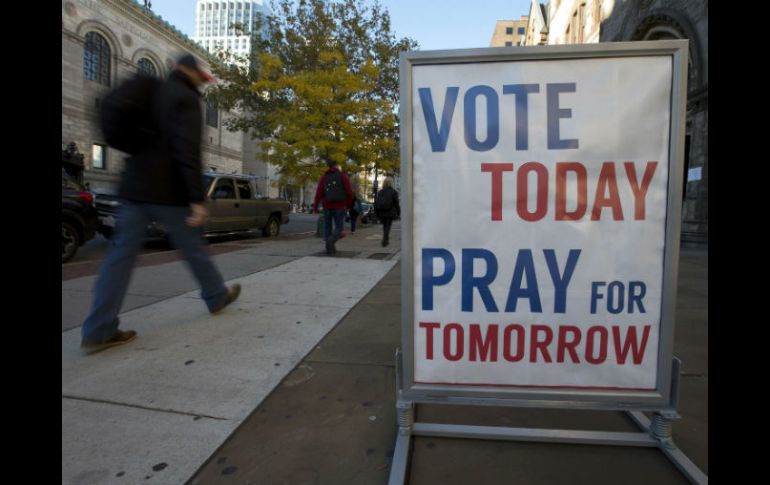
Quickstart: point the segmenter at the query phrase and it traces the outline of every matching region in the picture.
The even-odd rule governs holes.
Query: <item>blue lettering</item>
[[[465,141],[467,146],[474,151],[486,151],[490,150],[496,146],[499,140],[499,109],[498,96],[495,90],[489,86],[481,85],[473,87],[467,91],[464,97]],[[476,99],[480,94],[486,98],[487,109],[486,111],[487,119],[487,136],[485,142],[480,142],[476,136]]]
[[[477,288],[487,312],[497,312],[498,310],[489,288],[490,283],[496,278],[498,269],[497,261],[493,253],[484,249],[462,249],[462,293],[461,310],[465,312],[469,312],[473,311],[473,287]],[[474,259],[483,259],[486,263],[486,272],[483,276],[477,277],[473,277],[474,269]]]
[[[453,256],[448,250],[440,248],[424,248],[422,251],[422,310],[433,310],[433,287],[439,285],[445,285],[453,278],[455,271],[455,264]],[[440,258],[444,261],[445,269],[443,275],[433,276],[433,262],[434,258]]]
[[[545,249],[544,253],[546,261],[555,290],[554,313],[565,313],[567,288],[572,276],[578,259],[581,252],[579,249],[570,249],[568,259],[563,274],[560,275],[554,249]]]
[[[638,306],[641,313],[647,313],[643,305],[642,300],[646,293],[646,286],[644,282],[640,281],[629,281],[629,313],[634,313],[634,301]],[[637,295],[637,290],[640,292]]]
[[[516,150],[528,150],[528,93],[539,93],[539,84],[518,84],[516,85],[503,85],[503,94],[515,94],[516,142]]]
[[[625,287],[620,281],[613,281],[608,285],[607,308],[611,314],[618,314],[623,311],[624,305]],[[615,294],[618,294],[617,298],[618,304],[615,306]]]
[[[438,127],[430,88],[420,88],[418,89],[424,116],[432,150],[434,152],[441,152],[445,151],[451,126],[451,123],[459,91],[459,87],[448,87],[446,91],[440,129]]]
[[[597,301],[603,298],[603,295],[599,293],[599,288],[606,286],[606,282],[594,281],[591,285],[591,295],[590,314],[596,314],[597,306]]]
[[[538,313],[542,312],[542,309],[537,286],[537,281],[533,259],[531,250],[525,249],[521,249],[518,254],[515,265],[506,305],[505,312],[511,312],[516,311],[518,298],[528,298],[530,301],[530,311]],[[527,282],[527,288],[523,289],[521,285],[523,276],[526,276]]]
[[[561,140],[559,132],[559,120],[562,118],[572,118],[572,109],[560,109],[558,96],[560,92],[576,92],[576,83],[547,83],[547,121],[548,143],[548,149],[578,149],[578,139],[569,139]]]

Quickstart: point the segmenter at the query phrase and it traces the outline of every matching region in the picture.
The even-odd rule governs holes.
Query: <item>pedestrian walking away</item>
[[[179,249],[201,287],[201,296],[210,312],[217,314],[240,295],[240,285],[226,286],[220,273],[203,245],[203,225],[208,217],[201,173],[202,108],[198,88],[215,79],[199,67],[192,54],[184,54],[178,60],[168,79],[159,85],[153,97],[145,101],[150,105],[151,121],[154,130],[149,136],[145,132],[135,151],[127,158],[118,193],[123,200],[116,223],[115,232],[96,280],[92,307],[83,324],[81,347],[91,352],[129,342],[136,337],[136,331],[119,329],[118,315],[127,291],[136,258],[145,239],[147,225],[154,220],[163,225],[173,246]]]
[[[361,212],[361,206],[360,201],[354,192],[349,212],[351,227],[351,233],[355,232],[357,218]]]
[[[393,187],[393,181],[391,177],[386,177],[383,183],[383,189],[378,192],[375,201],[375,210],[377,217],[381,220],[383,227],[383,232],[382,247],[388,246],[390,232],[393,220],[400,217],[400,207],[398,193]]]
[[[348,176],[340,170],[336,162],[326,157],[324,160],[328,168],[318,183],[313,205],[313,212],[317,214],[320,202],[323,206],[325,251],[328,256],[336,254],[335,242],[341,238],[346,210],[350,207],[353,195],[352,189]],[[332,231],[332,223],[334,226]]]

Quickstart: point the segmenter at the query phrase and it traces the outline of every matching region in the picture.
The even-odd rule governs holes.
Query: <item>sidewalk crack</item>
[[[62,394],[62,398],[80,401],[103,404],[108,404],[117,406],[126,407],[145,410],[170,414],[188,416],[196,418],[205,418],[220,421],[230,421],[230,419],[221,417],[186,412],[169,409],[164,409],[121,402],[107,400],[103,399],[89,398],[77,396]]]

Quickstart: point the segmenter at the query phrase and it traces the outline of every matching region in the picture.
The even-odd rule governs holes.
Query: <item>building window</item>
[[[141,58],[138,62],[138,72],[145,75],[154,77],[158,77],[157,71],[153,63],[149,59],[145,58]]]
[[[505,46],[512,46],[512,42],[510,41],[506,41],[505,44]]]
[[[92,151],[91,164],[93,169],[102,169],[102,170],[106,168],[106,149],[105,145],[97,144],[92,144]]]
[[[88,32],[85,37],[84,58],[84,78],[110,87],[110,61],[111,51],[109,45],[104,37],[95,32]]]
[[[525,33],[525,28],[523,27],[519,27],[517,30],[517,34],[520,35],[524,35]]]
[[[218,106],[216,102],[211,100],[206,100],[206,125],[216,128],[218,127]]]
[[[513,27],[506,27],[506,35],[512,35],[513,33]]]

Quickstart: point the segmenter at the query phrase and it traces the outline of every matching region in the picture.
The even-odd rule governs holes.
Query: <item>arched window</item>
[[[656,25],[649,29],[642,38],[642,40],[657,40],[680,39],[688,38],[684,34],[674,27],[665,24],[663,25]],[[687,91],[690,92],[696,87],[696,71],[693,57],[694,51],[692,44],[691,44],[688,55],[688,70]]]
[[[206,125],[216,128],[218,127],[218,102],[211,100],[206,100]]]
[[[154,64],[150,60],[146,58],[141,58],[138,62],[138,72],[149,76],[156,77],[158,76],[157,71]]]
[[[110,87],[110,63],[111,51],[109,45],[104,37],[95,32],[88,32],[85,37],[84,58],[84,78]]]

